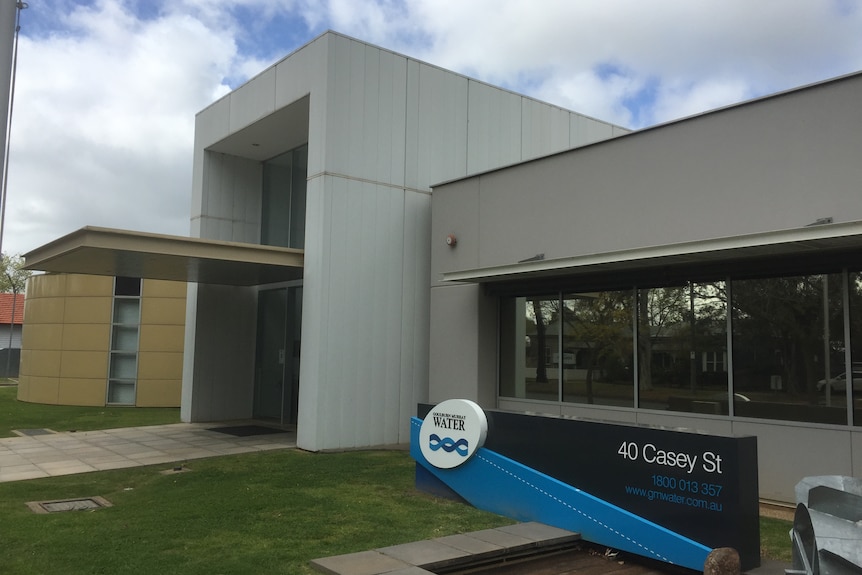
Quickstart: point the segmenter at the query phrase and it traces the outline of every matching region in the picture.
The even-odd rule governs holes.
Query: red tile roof
[[[12,313],[14,294],[8,293],[0,293],[0,324],[9,324]],[[24,306],[25,297],[24,294],[17,294],[17,302],[15,302],[15,324],[23,324]]]

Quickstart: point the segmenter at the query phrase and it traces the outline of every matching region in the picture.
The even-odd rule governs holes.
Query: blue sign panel
[[[581,510],[587,505],[604,510],[589,516],[608,519],[597,521],[628,536],[637,532],[640,543],[631,548],[607,538],[607,534],[579,523],[575,529],[569,517],[567,527],[549,510],[557,505],[529,500],[528,504],[515,497],[514,484],[487,496],[505,502],[505,510],[492,509],[488,504],[476,505],[518,519],[540,521],[580,532],[587,540],[700,570],[709,548],[734,547],[739,553],[743,570],[759,566],[759,516],[756,444],[755,437],[733,438],[663,429],[487,411],[487,437],[482,448],[463,466],[445,471],[425,462],[418,436],[412,449],[417,460],[417,479],[430,474],[472,504],[474,495],[464,491],[469,483],[482,486],[481,491],[490,492],[487,476],[465,480],[463,487],[454,475],[477,473],[475,459],[496,461],[496,468],[519,469],[531,476],[531,484],[551,482],[543,490]],[[431,407],[422,405],[419,413],[424,416]],[[515,510],[521,507],[533,515],[525,516]],[[450,440],[457,442],[458,438],[449,433]],[[439,492],[440,486],[430,488]]]

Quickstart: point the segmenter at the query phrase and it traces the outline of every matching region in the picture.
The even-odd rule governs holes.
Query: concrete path
[[[229,428],[248,424],[248,422],[232,423],[213,423],[177,424],[90,431],[52,433],[0,439],[0,482],[15,481],[156,464],[171,463],[216,456],[279,449],[295,448],[296,438],[294,431],[241,437],[211,430],[215,428]]]

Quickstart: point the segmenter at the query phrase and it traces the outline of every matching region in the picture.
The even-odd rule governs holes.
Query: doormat
[[[228,434],[237,437],[245,437],[281,433],[285,433],[285,431],[281,429],[255,425],[245,425],[241,426],[208,428],[207,430]]]

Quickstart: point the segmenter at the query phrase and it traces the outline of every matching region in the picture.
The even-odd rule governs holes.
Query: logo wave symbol
[[[442,448],[445,452],[450,453],[454,451],[463,457],[468,456],[468,441],[462,438],[456,441],[448,437],[441,439],[437,434],[431,434],[429,438],[429,446],[432,451],[437,451]]]

